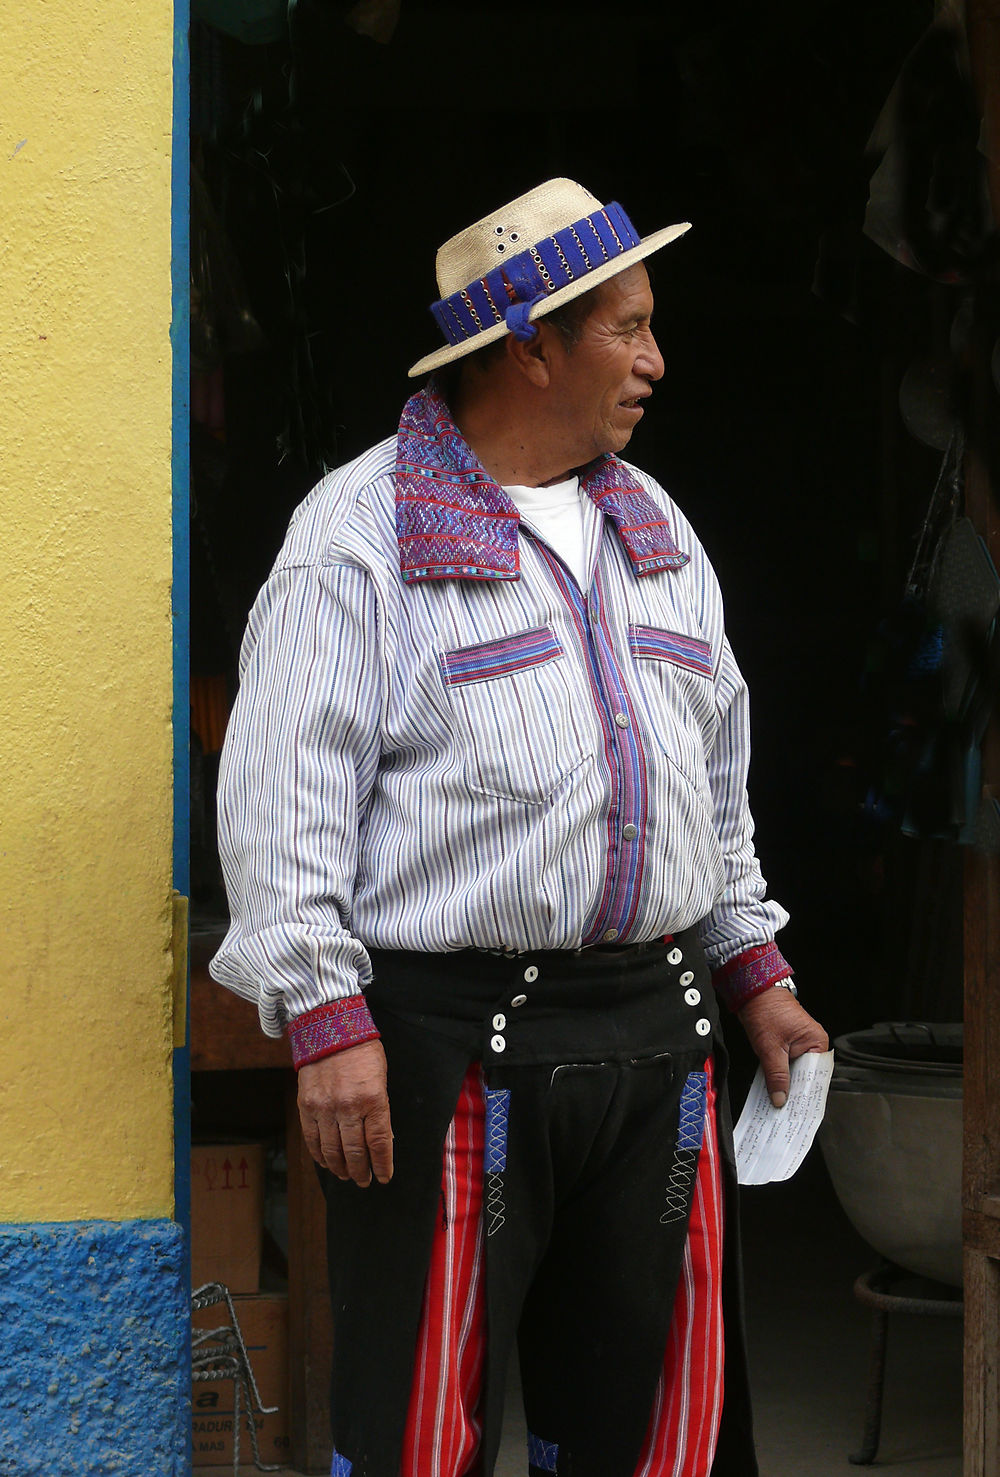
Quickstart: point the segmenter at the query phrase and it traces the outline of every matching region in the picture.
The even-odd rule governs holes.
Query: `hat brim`
[[[529,314],[529,321],[534,321],[612,277],[675,240],[690,229],[692,223],[682,222],[662,229],[641,240],[639,244],[547,296],[533,307]],[[412,378],[444,366],[506,336],[509,331],[506,324],[499,323],[458,344],[445,346],[421,359],[408,370],[408,377]]]

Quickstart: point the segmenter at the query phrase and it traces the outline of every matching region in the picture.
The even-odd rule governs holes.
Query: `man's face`
[[[550,405],[568,441],[576,448],[575,465],[583,465],[602,453],[623,451],[643,414],[642,403],[651,393],[652,383],[662,377],[665,367],[649,325],[654,305],[647,272],[641,263],[600,284],[591,294],[593,303],[577,344],[568,350],[553,329],[550,389],[553,393]]]

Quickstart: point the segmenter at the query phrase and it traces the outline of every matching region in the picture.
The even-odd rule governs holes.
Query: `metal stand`
[[[233,1434],[233,1472],[238,1475],[240,1464],[240,1438],[241,1398],[244,1403],[250,1432],[254,1463],[258,1470],[272,1472],[281,1470],[281,1464],[266,1464],[261,1462],[254,1415],[273,1414],[279,1408],[263,1406],[228,1288],[219,1282],[202,1285],[192,1293],[192,1311],[223,1303],[227,1306],[229,1324],[212,1330],[192,1329],[192,1377],[193,1381],[232,1380],[234,1393]]]
[[[864,1431],[861,1448],[847,1457],[850,1463],[856,1465],[869,1465],[875,1460],[880,1442],[889,1315],[892,1311],[935,1316],[962,1316],[964,1302],[944,1296],[916,1296],[893,1293],[887,1289],[903,1279],[913,1280],[911,1275],[891,1262],[883,1261],[877,1268],[859,1276],[854,1285],[855,1295],[861,1302],[874,1310],[871,1341]],[[946,1291],[942,1284],[930,1284]]]

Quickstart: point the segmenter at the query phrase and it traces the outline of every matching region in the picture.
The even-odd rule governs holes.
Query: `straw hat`
[[[409,371],[410,378],[445,365],[511,332],[525,340],[535,334],[529,323],[628,268],[689,230],[689,223],[674,224],[641,239],[618,203],[603,205],[588,191],[568,178],[554,178],[515,199],[451,238],[440,249],[435,263],[441,299],[430,307],[448,345],[420,359]]]

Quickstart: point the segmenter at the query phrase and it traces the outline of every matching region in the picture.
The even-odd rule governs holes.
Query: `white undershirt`
[[[598,510],[590,498],[580,494],[580,478],[574,475],[566,480],[540,487],[508,485],[504,488],[529,528],[540,536],[568,567],[583,590],[589,583],[590,552],[593,547],[593,537],[599,517]]]

